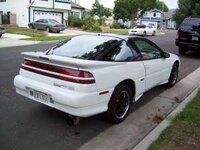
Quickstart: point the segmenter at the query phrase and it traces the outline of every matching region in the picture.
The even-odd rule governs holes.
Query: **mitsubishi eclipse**
[[[19,74],[15,77],[14,82],[17,93],[30,99],[48,106],[59,110],[71,115],[81,117],[87,117],[102,113],[109,122],[114,123],[120,123],[126,118],[130,110],[132,102],[136,102],[147,90],[159,85],[166,84],[173,87],[177,82],[180,65],[180,60],[176,55],[167,53],[162,50],[155,44],[149,40],[141,37],[134,37],[115,35],[107,35],[99,34],[97,35],[81,35],[63,41],[45,52],[23,52],[22,54],[24,58]]]

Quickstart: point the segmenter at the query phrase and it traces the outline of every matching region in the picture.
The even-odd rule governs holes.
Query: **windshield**
[[[85,35],[83,36],[78,36],[68,40],[68,41],[60,46],[56,47],[53,51],[53,55],[55,55],[67,57],[83,59],[95,59],[95,57],[99,55],[105,50],[112,48],[113,44],[114,45],[120,41],[120,39],[112,37],[102,36],[93,36]]]

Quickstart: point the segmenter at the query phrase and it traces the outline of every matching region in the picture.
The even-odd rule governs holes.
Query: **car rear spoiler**
[[[29,59],[36,60],[40,62],[48,63],[57,65],[66,66],[72,68],[80,69],[84,69],[91,68],[89,69],[95,68],[108,67],[112,66],[123,65],[127,63],[125,62],[110,62],[102,61],[88,60],[73,58],[60,56],[52,55],[47,55],[43,52],[22,52],[21,54],[25,57],[23,58]]]

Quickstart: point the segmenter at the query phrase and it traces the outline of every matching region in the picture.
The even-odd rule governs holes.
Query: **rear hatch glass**
[[[53,55],[61,56],[73,58],[84,59],[88,60],[95,59],[96,56],[101,55],[102,52],[107,49],[110,48],[117,43],[121,39],[112,37],[104,36],[97,36],[85,35],[83,36],[78,36],[71,39],[67,40],[59,45],[52,49],[49,53]]]
[[[200,18],[188,18],[186,19],[182,22],[181,27],[183,29],[193,29],[194,26],[196,26],[196,28],[200,28]]]

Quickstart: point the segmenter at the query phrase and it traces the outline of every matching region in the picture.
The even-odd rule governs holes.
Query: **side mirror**
[[[166,52],[161,52],[162,59],[163,58],[169,58],[170,56],[170,54]]]

